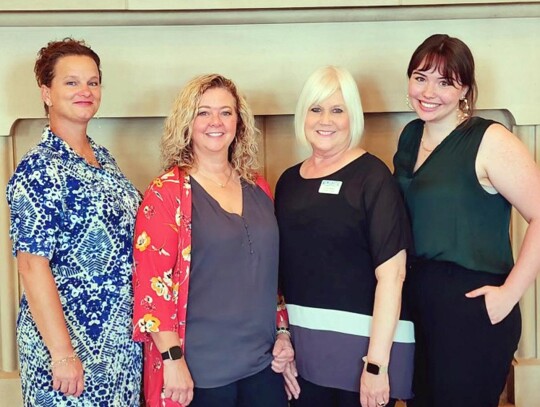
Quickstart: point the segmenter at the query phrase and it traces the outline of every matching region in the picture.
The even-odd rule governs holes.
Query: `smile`
[[[335,133],[335,131],[329,131],[317,130],[316,133],[322,136],[329,136]]]
[[[439,106],[439,104],[432,103],[428,103],[423,101],[420,101],[421,106],[427,108],[432,109],[430,108],[435,108]]]
[[[224,133],[222,132],[209,132],[211,133],[206,133],[207,136],[212,137],[219,137],[224,135]]]

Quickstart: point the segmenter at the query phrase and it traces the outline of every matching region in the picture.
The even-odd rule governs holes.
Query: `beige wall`
[[[494,117],[514,129],[534,154],[540,153],[540,57],[540,1],[511,2],[461,1],[392,1],[252,0],[248,1],[188,0],[105,0],[99,1],[51,0],[44,11],[41,0],[4,0],[0,8],[0,162],[0,189],[4,197],[5,185],[21,155],[38,140],[44,123],[42,107],[32,71],[35,54],[48,40],[71,36],[86,39],[102,57],[104,76],[103,102],[97,119],[92,121],[88,134],[111,150],[126,173],[141,190],[159,170],[158,144],[163,118],[167,114],[175,94],[185,81],[198,73],[219,72],[234,79],[247,96],[258,117],[258,124],[262,132],[261,146],[264,170],[272,186],[282,171],[306,155],[294,145],[291,114],[305,77],[317,67],[327,64],[343,65],[353,73],[360,87],[366,116],[365,148],[380,157],[390,166],[400,128],[413,117],[405,105],[406,80],[405,69],[412,50],[428,35],[441,31],[460,37],[470,46],[475,56],[480,93],[478,105],[484,116]],[[3,197],[0,201],[0,385],[0,407],[17,407],[19,392],[17,380],[9,379],[17,370],[13,330],[19,286],[7,236],[9,214]],[[539,369],[538,290],[533,286],[522,302],[524,322],[523,338],[517,355],[527,363],[518,364],[516,395],[521,407],[540,405],[539,386],[535,387]],[[516,216],[512,226],[517,251],[526,224]],[[72,10],[60,13],[53,10]]]

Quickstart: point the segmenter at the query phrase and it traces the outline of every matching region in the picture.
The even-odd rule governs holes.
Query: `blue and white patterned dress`
[[[121,407],[138,406],[140,390],[142,358],[140,345],[132,341],[132,238],[136,211],[140,200],[137,190],[121,172],[109,152],[89,139],[101,169],[90,166],[70,148],[68,144],[54,134],[46,126],[40,143],[25,155],[8,184],[7,197],[11,212],[10,236],[13,242],[13,252],[21,251],[47,257],[58,289],[72,344],[83,364],[85,389],[81,397],[65,396],[52,388],[51,358],[30,313],[26,297],[22,297],[17,327],[22,386],[25,406],[39,407],[80,406],[88,407],[115,406]]]

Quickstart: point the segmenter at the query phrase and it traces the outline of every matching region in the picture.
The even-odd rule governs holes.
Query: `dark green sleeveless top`
[[[502,195],[489,193],[484,190],[478,181],[475,170],[475,162],[480,144],[486,130],[494,121],[474,117],[459,126],[443,140],[415,173],[414,170],[423,131],[424,122],[418,119],[411,122],[405,127],[400,137],[397,153],[394,157],[395,176],[401,188],[410,217],[415,246],[414,254],[421,258],[452,262],[469,269],[498,274],[508,274],[513,266],[513,262],[509,234],[509,228],[511,205]]]

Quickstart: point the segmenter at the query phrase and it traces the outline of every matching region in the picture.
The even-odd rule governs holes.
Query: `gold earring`
[[[406,103],[408,107],[411,111],[414,111],[414,109],[410,103],[409,95],[407,93],[406,98]]]
[[[460,121],[466,120],[470,115],[470,107],[468,103],[467,97],[463,97],[459,102],[458,107],[458,116]]]

